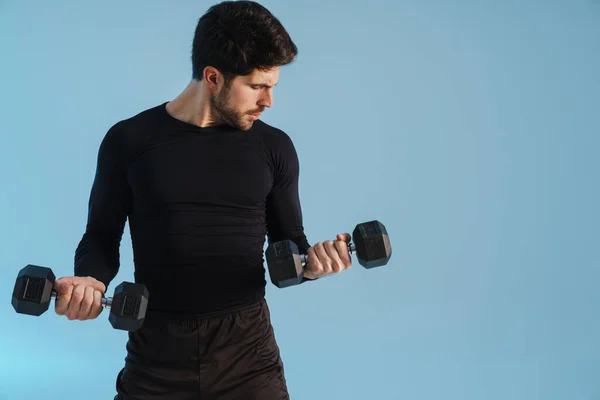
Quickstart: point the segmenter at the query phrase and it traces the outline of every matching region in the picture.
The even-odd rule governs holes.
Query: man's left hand
[[[348,233],[337,234],[336,239],[317,243],[307,250],[307,262],[304,267],[304,277],[308,279],[315,279],[338,273],[351,267],[352,261],[348,246],[351,240],[351,235]]]

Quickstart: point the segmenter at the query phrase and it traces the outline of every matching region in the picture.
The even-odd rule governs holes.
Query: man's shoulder
[[[140,135],[145,136],[150,132],[160,127],[161,123],[164,119],[163,111],[164,109],[164,103],[159,104],[145,109],[130,116],[118,119],[110,127],[107,135],[111,136],[115,136],[115,135],[128,138],[123,140],[129,141],[135,137]]]
[[[282,160],[296,160],[297,156],[296,147],[292,139],[291,135],[282,129],[275,127],[260,120],[257,120],[253,128],[260,132],[262,142],[268,150],[269,154],[275,159]]]
[[[131,116],[119,119],[111,125],[105,135],[103,141],[112,146],[117,146],[128,151],[134,149],[147,138],[152,136],[152,132],[157,130],[161,125],[161,121],[165,121],[162,112],[164,108],[164,103],[145,109]]]
[[[283,143],[287,144],[292,142],[292,138],[287,132],[282,129],[269,124],[261,120],[258,120],[254,122],[253,131],[257,132],[263,136],[267,141],[273,144],[279,144]]]
[[[114,125],[122,129],[127,129],[146,128],[154,126],[162,119],[164,119],[165,103],[163,103],[144,109],[128,117],[118,120]]]

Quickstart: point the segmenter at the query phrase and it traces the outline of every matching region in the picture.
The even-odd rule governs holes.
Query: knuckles
[[[318,274],[322,273],[324,271],[324,267],[323,264],[317,261],[312,263],[312,271]]]
[[[81,302],[83,298],[84,298],[83,293],[76,292],[74,291],[71,297],[73,301],[77,302]]]
[[[333,240],[327,240],[327,241],[315,243],[312,247],[308,249],[309,263],[308,269],[317,276],[325,276],[334,273],[338,273],[352,266],[352,261],[345,242]],[[333,258],[329,254],[339,254],[339,259]]]

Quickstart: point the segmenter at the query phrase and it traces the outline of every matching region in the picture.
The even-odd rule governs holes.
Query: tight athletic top
[[[166,102],[112,125],[99,145],[95,177],[91,188],[86,229],[75,251],[74,276],[92,276],[108,286],[120,268],[120,248],[125,222],[129,222],[133,255],[135,281],[146,285],[150,293],[148,309],[178,313],[202,313],[223,309],[261,299],[265,295],[266,277],[263,251],[266,239],[273,241],[292,239],[304,254],[310,246],[304,233],[298,189],[299,167],[298,157],[291,139],[285,132],[258,120],[249,131],[242,131],[227,125],[202,128],[176,119],[166,111]]]

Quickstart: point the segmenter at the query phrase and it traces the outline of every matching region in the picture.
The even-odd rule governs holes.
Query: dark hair
[[[204,67],[211,66],[219,70],[225,77],[226,82],[239,75],[248,75],[255,69],[264,70],[292,63],[297,55],[298,49],[281,23],[268,9],[254,1],[224,1],[209,8],[205,14],[199,19],[195,32],[192,49],[192,79],[202,80]]]

